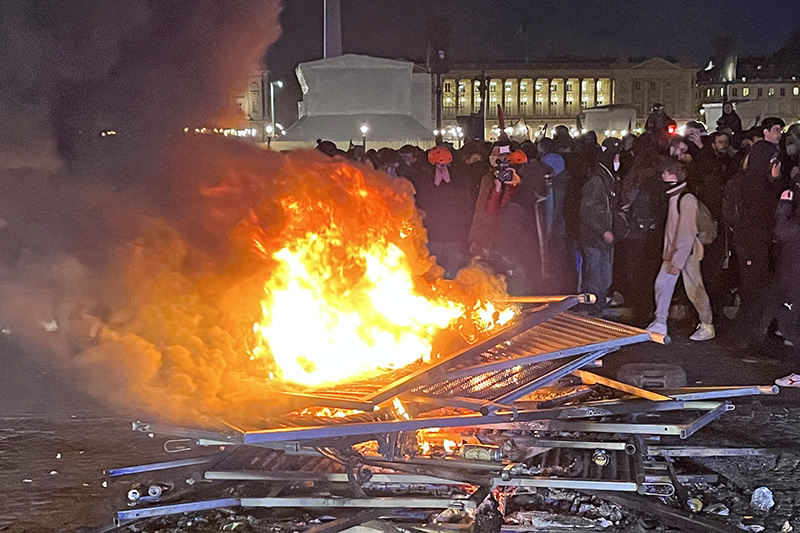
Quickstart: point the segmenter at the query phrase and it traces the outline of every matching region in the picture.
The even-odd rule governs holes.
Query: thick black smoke
[[[184,125],[210,125],[245,117],[231,116],[232,99],[280,33],[280,0],[38,0],[29,2],[0,0],[0,209],[0,323],[29,351],[68,362],[85,347],[72,344],[75,337],[90,338],[94,331],[76,331],[77,326],[108,319],[114,309],[131,297],[120,284],[124,255],[140,245],[142,228],[162,225],[175,233],[189,227],[204,227],[204,221],[191,220],[192,207],[184,204],[190,187],[195,197],[219,176],[189,174],[182,162],[192,161],[192,153],[211,145],[222,154],[235,153],[258,154],[260,150],[221,139],[195,139],[183,132]],[[101,137],[100,131],[114,129],[116,137]]]
[[[73,2],[39,0],[35,2],[1,2],[0,33],[0,114],[13,128],[3,128],[2,146],[11,146],[17,157],[5,164],[19,167],[27,155],[46,153],[54,141],[59,156],[70,168],[81,170],[112,152],[118,172],[106,179],[144,179],[126,170],[126,165],[140,163],[144,155],[149,162],[156,161],[170,141],[188,124],[212,124],[228,112],[233,91],[244,82],[249,71],[258,66],[268,46],[279,36],[278,18],[280,7],[277,0],[247,0],[232,2],[217,0],[88,0]],[[115,145],[98,136],[104,128],[118,131]]]

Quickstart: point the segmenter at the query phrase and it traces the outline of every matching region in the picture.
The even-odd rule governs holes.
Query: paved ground
[[[23,354],[12,337],[0,336],[0,521],[0,531],[71,531],[110,523],[117,495],[103,485],[103,469],[164,459],[160,441],[130,431],[129,417],[115,416],[93,402],[71,385],[68,376]],[[778,531],[784,521],[800,515],[800,390],[783,390],[779,396],[737,400],[737,409],[697,435],[692,444],[727,442],[733,444],[784,448],[785,452],[775,460],[741,463],[720,461],[712,465],[729,476],[731,482],[746,491],[765,484],[775,491],[777,506],[766,519],[767,531]],[[800,367],[800,360],[788,356],[770,363],[748,363],[743,361],[749,354],[724,338],[700,344],[686,340],[691,329],[675,329],[671,346],[645,345],[629,347],[606,356],[604,368],[597,372],[615,377],[617,367],[628,362],[654,361],[675,363],[686,369],[689,385],[770,385],[774,379]]]

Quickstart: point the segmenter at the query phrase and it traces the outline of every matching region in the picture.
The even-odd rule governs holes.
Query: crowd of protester
[[[347,158],[412,181],[428,235],[430,249],[449,278],[472,261],[483,261],[506,276],[510,294],[592,293],[598,298],[583,311],[598,317],[607,307],[625,304],[633,324],[667,335],[667,318],[679,280],[700,321],[690,339],[703,342],[727,331],[756,348],[776,342],[789,347],[800,343],[800,201],[800,123],[787,128],[780,118],[768,118],[748,130],[728,103],[714,131],[709,133],[701,122],[689,121],[682,136],[660,105],[655,106],[641,135],[627,135],[623,138],[606,137],[600,145],[593,130],[573,139],[567,127],[557,126],[553,136],[518,142],[505,138],[493,143],[472,140],[459,148],[443,143],[426,152],[409,144],[397,150],[385,148],[365,152],[359,145],[342,152],[330,141],[319,141],[317,149],[329,155]],[[730,309],[738,309],[735,320],[742,326],[732,327]]]

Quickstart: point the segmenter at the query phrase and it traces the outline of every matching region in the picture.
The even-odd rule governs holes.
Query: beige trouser
[[[700,267],[700,263],[694,256],[690,256],[681,272],[687,296],[697,311],[701,322],[710,325],[713,321],[713,317],[709,298],[703,283]],[[667,324],[670,305],[678,276],[667,273],[671,263],[664,261],[655,282],[656,321]]]

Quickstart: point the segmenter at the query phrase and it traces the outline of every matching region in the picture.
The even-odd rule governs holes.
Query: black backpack
[[[734,232],[740,226],[742,215],[742,193],[743,177],[741,173],[738,173],[726,183],[723,196],[723,212],[725,225]]]
[[[627,217],[630,227],[628,237],[631,239],[644,238],[648,232],[653,231],[657,229],[656,219],[653,213],[651,202],[651,196],[649,191],[641,188],[632,191],[630,199],[626,206]]]

